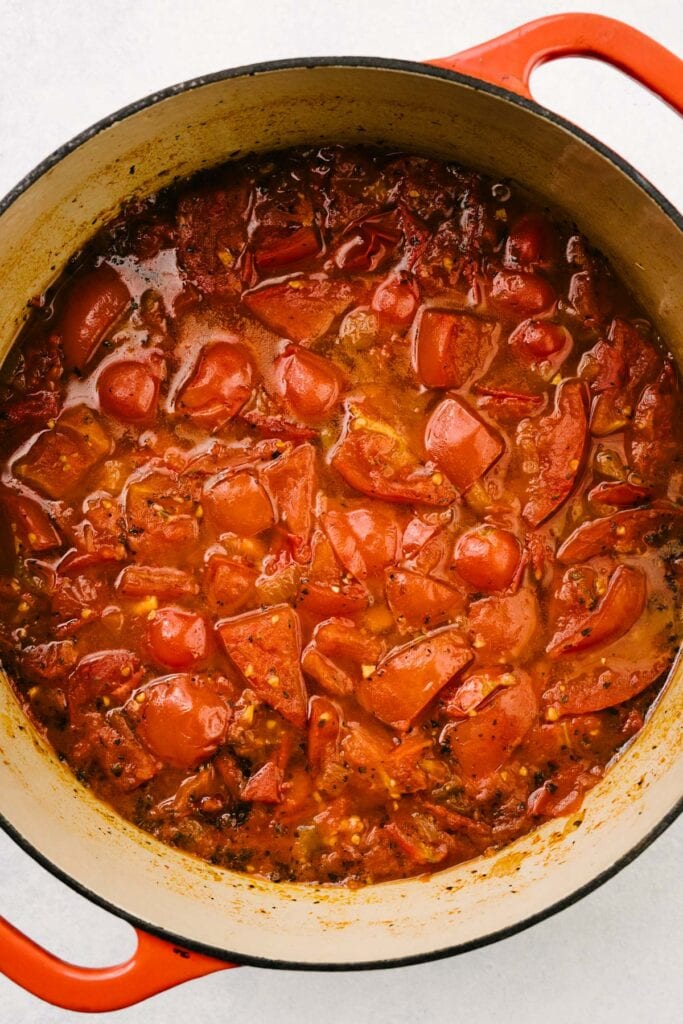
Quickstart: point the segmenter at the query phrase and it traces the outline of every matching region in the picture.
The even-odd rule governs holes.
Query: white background
[[[296,56],[358,54],[417,59],[441,56],[475,44],[534,17],[566,10],[590,9],[626,20],[683,54],[683,5],[677,0],[586,0],[582,3],[547,0],[284,0],[99,0],[0,0],[0,196],[60,143],[122,105],[179,80],[249,62]],[[99,1017],[103,1024],[174,1024],[190,1020],[286,1024],[304,1019],[333,1022],[513,1024],[575,1024],[585,1018],[595,1024],[681,1021],[683,990],[683,819],[628,868],[578,905],[518,936],[452,960],[391,971],[332,974],[278,972],[245,968],[199,980],[131,1009]],[[683,124],[669,109],[615,71],[591,62],[572,60],[539,69],[532,84],[537,98],[607,142],[652,180],[679,208],[683,207]],[[0,838],[0,913],[61,956],[92,966],[116,962],[133,951],[133,930],[69,891],[36,865],[3,834]],[[0,976],[0,1024],[63,1024],[88,1018],[40,1003]]]

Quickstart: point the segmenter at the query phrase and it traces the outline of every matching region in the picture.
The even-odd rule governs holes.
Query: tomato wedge
[[[104,336],[122,316],[131,301],[130,291],[118,272],[109,263],[102,263],[99,267],[84,276],[77,279],[71,287],[68,300],[58,326],[67,369],[83,370],[98,347]]]
[[[483,664],[504,663],[521,659],[527,656],[538,632],[540,621],[540,608],[534,592],[529,588],[522,587],[515,594],[489,597],[472,603],[470,607],[469,626],[473,646],[476,651],[478,660]]]
[[[197,677],[181,674],[163,677],[146,685],[139,693],[145,697],[143,701],[133,703],[140,709],[136,733],[153,753],[164,762],[178,768],[191,768],[212,757],[225,738],[231,715],[228,707],[224,700]]]
[[[465,492],[498,460],[504,449],[503,439],[459,396],[449,395],[438,404],[428,421],[425,433],[425,447],[428,453],[445,473],[454,486],[461,492]]]
[[[220,554],[212,554],[206,566],[205,587],[210,608],[214,613],[231,615],[241,610],[249,603],[256,600],[255,584],[257,577],[256,570],[243,562]]]
[[[419,305],[419,288],[413,276],[406,271],[392,273],[377,288],[372,298],[371,307],[377,314],[382,325],[392,329],[404,329],[408,327],[414,318]]]
[[[210,520],[219,533],[229,532],[248,537],[254,536],[273,526],[275,522],[275,515],[271,501],[265,489],[256,476],[249,472],[245,471],[216,478],[207,482],[204,491],[204,500]]]
[[[655,682],[670,668],[672,661],[672,652],[660,652],[655,656],[635,665],[631,659],[612,654],[607,665],[591,664],[584,668],[577,667],[574,674],[568,675],[544,693],[543,698],[545,706],[559,716],[591,713],[615,706],[631,699],[641,693]]]
[[[394,510],[385,509],[378,505],[372,505],[368,507],[349,510],[330,510],[321,516],[321,522],[339,560],[352,576],[360,580],[381,574],[386,566],[396,561],[400,556],[402,529]]]
[[[289,531],[304,543],[308,542],[311,531],[316,484],[316,450],[309,444],[302,444],[290,452],[286,452],[266,467],[262,474],[262,478],[275,501],[280,519],[286,524]]]
[[[57,422],[56,426],[41,433],[21,461],[15,465],[14,472],[18,477],[50,498],[62,498],[74,491],[84,480],[88,474],[111,450],[111,440],[96,414],[86,406],[77,406],[66,410]]]
[[[230,658],[243,675],[246,683],[264,703],[272,707],[299,729],[304,727],[307,715],[307,695],[300,667],[301,647],[301,631],[298,616],[288,605],[275,605],[264,611],[249,612],[234,618],[220,620],[215,627]]]
[[[427,575],[408,569],[390,566],[385,570],[385,591],[388,604],[399,625],[410,629],[421,628],[432,628],[442,625],[462,612],[465,605],[464,595],[457,589]]]
[[[523,517],[529,526],[537,527],[556,512],[565,502],[575,487],[583,467],[588,438],[588,421],[585,385],[581,382],[569,380],[562,383],[557,388],[553,412],[541,418],[523,421],[518,428],[517,443],[526,460],[535,465],[527,484]]]
[[[108,364],[99,377],[97,383],[100,406],[103,411],[125,422],[143,422],[153,419],[156,413],[159,390],[159,377],[148,364],[132,360],[119,360]]]
[[[405,439],[387,423],[364,414],[362,408],[352,408],[344,432],[332,454],[331,464],[350,485],[362,493],[391,502],[406,504],[418,503],[437,506],[448,506],[456,499],[456,493],[452,486],[433,465],[421,463],[410,450]]]
[[[6,513],[13,533],[15,545],[19,544],[22,548],[35,551],[48,551],[62,545],[62,539],[46,512],[37,501],[24,495],[8,490],[1,490],[0,495],[0,505]]]
[[[288,233],[271,235],[255,250],[254,259],[259,270],[269,270],[293,264],[317,255],[320,250],[320,239],[315,229],[310,226],[302,226]]]
[[[469,313],[446,311],[428,308],[421,315],[414,345],[413,359],[416,372],[420,380],[428,387],[449,388],[461,388],[476,375],[480,376],[484,372],[495,353],[496,326],[494,322],[482,319]]]
[[[558,561],[567,564],[582,562],[601,554],[615,553],[630,554],[643,552],[649,546],[658,546],[675,537],[680,537],[683,531],[683,510],[664,501],[653,503],[649,508],[624,509],[607,516],[583,523],[573,531],[557,551]]]
[[[653,491],[649,486],[632,483],[628,481],[604,481],[591,489],[588,495],[588,500],[595,504],[610,505],[619,507],[644,504],[652,497]]]
[[[466,531],[457,540],[454,553],[456,566],[458,573],[466,583],[477,590],[488,592],[505,590],[511,585],[517,573],[521,557],[520,544],[511,532],[500,528],[484,524]]]
[[[252,392],[254,373],[252,358],[246,346],[235,340],[231,341],[216,341],[204,346],[188,381],[183,385],[176,400],[175,407],[177,412],[212,430],[222,427],[244,406]]]
[[[473,652],[460,631],[450,627],[445,627],[393,650],[378,664],[374,673],[362,683],[359,691],[362,702],[381,720],[401,732],[407,731],[414,719],[422,712],[441,689],[472,660]]]
[[[346,282],[325,280],[314,277],[296,277],[285,282],[264,286],[243,295],[242,300],[248,310],[270,330],[281,337],[300,343],[309,343],[327,333],[336,319],[351,305],[355,297],[354,288]]]
[[[343,385],[343,378],[334,363],[300,347],[288,346],[286,350],[275,362],[275,377],[278,390],[286,403],[293,411],[295,415],[305,420],[320,420],[337,404]]]
[[[502,767],[522,741],[536,719],[538,712],[538,703],[529,675],[518,670],[516,684],[500,689],[486,705],[473,716],[447,727],[445,737],[468,785],[476,787],[486,781],[487,777]]]
[[[642,391],[636,406],[631,426],[626,435],[626,449],[632,466],[644,479],[657,479],[669,473],[679,451],[683,432],[681,417],[681,406],[682,398],[675,369],[667,360],[659,377]]]
[[[550,282],[539,274],[523,271],[501,270],[493,278],[490,289],[490,302],[495,309],[512,317],[523,316],[533,316],[551,308],[556,300],[556,293]]]
[[[593,611],[573,609],[568,616],[561,617],[557,628],[546,649],[549,654],[556,657],[577,652],[601,645],[614,640],[628,632],[643,612],[647,596],[647,586],[645,574],[637,568],[619,564],[612,575],[603,598]]]

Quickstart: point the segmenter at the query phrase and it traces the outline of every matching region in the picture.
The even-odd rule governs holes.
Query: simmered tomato
[[[94,238],[38,315],[29,320],[0,380],[0,653],[22,703],[59,754],[98,796],[154,836],[227,869],[286,882],[362,884],[439,870],[502,846],[546,819],[574,813],[622,747],[639,732],[680,646],[683,575],[683,433],[679,374],[653,326],[589,243],[510,182],[503,187],[456,163],[359,147],[329,146],[247,156],[130,206]]]

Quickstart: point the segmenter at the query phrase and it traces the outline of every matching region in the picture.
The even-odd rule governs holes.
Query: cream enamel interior
[[[315,66],[271,70],[206,83],[155,103],[98,132],[36,180],[0,217],[0,352],[6,354],[26,313],[26,301],[57,276],[69,256],[133,193],[147,194],[195,170],[250,151],[326,141],[378,142],[459,160],[502,177],[511,176],[564,210],[607,255],[647,309],[683,364],[683,233],[651,197],[611,161],[570,132],[533,111],[457,81],[410,69],[357,66]],[[215,868],[151,840],[94,799],[54,757],[23,716],[5,680],[0,681],[0,813],[23,838],[54,865],[103,900],[142,921],[187,940],[240,956],[317,965],[346,965],[421,956],[477,940],[536,915],[581,889],[636,847],[669,815],[683,793],[683,672],[680,663],[642,733],[586,801],[580,815],[550,823],[502,851],[431,876],[351,891],[266,883]]]

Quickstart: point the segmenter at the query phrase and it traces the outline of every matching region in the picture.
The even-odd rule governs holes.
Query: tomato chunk
[[[154,659],[159,665],[174,669],[186,669],[205,657],[207,650],[207,634],[205,622],[201,616],[189,611],[172,607],[168,607],[157,610],[147,629],[147,643]]]
[[[323,417],[337,404],[343,384],[342,375],[332,362],[302,348],[290,345],[275,362],[275,377],[279,392],[295,414],[305,420],[317,420]]]
[[[135,565],[129,565],[124,568],[116,581],[116,589],[128,597],[143,597],[151,595],[164,599],[176,599],[181,597],[195,595],[199,589],[191,574],[171,567]]]
[[[550,223],[543,215],[531,212],[523,214],[514,221],[511,227],[506,241],[504,259],[506,266],[512,268],[533,266],[539,264],[546,264],[552,261],[556,250],[555,236]]]
[[[681,406],[682,398],[675,369],[671,363],[667,361],[659,377],[651,384],[645,387],[638,400],[630,429],[627,432],[627,452],[633,468],[645,479],[657,479],[666,475],[677,458],[683,436],[683,427],[681,419]]]
[[[546,379],[556,372],[571,352],[573,345],[572,336],[566,328],[547,320],[538,320],[530,319],[522,322],[509,336],[508,343],[511,349],[520,362],[533,367],[544,366]]]
[[[656,502],[650,508],[624,509],[607,516],[583,523],[573,531],[557,551],[557,559],[565,564],[585,561],[595,555],[611,553],[642,553],[649,546],[658,546],[673,538],[681,536],[683,529],[683,511],[667,502]]]
[[[513,685],[504,687],[479,711],[474,715],[450,726],[447,735],[447,740],[469,786],[477,787],[493,773],[502,767],[522,741],[534,722],[538,713],[538,702],[528,675],[517,670],[518,681]]]
[[[505,590],[511,585],[517,573],[521,556],[520,545],[516,538],[507,530],[487,525],[482,525],[468,530],[458,538],[455,547],[455,562],[458,573],[467,584],[478,590],[489,592]]]
[[[384,568],[399,558],[402,531],[396,514],[377,505],[345,511],[331,509],[320,518],[339,560],[350,574],[361,580],[381,574]]]
[[[584,354],[579,364],[579,375],[588,381],[594,400],[591,413],[591,433],[595,436],[604,436],[621,429],[630,422],[635,402],[642,387],[656,373],[660,360],[656,349],[644,339],[637,329],[627,321],[615,317],[611,324],[606,338],[601,338],[592,350]]]
[[[350,485],[362,493],[388,501],[406,504],[420,503],[438,506],[448,506],[455,499],[456,493],[451,484],[432,465],[421,463],[408,447],[406,440],[386,422],[364,415],[362,410],[353,408],[344,432],[332,455],[332,465]]]
[[[303,226],[289,233],[269,237],[258,248],[255,253],[255,261],[259,270],[268,270],[293,264],[314,256],[320,251],[320,241],[317,233],[313,227]]]
[[[502,663],[516,660],[527,656],[539,629],[540,609],[534,592],[528,588],[521,588],[516,594],[490,597],[474,602],[470,607],[469,624],[473,646],[477,652],[478,659],[485,664]]]
[[[467,490],[497,461],[504,449],[503,439],[490,427],[459,396],[451,395],[442,400],[434,410],[427,424],[425,435],[425,446],[428,453],[445,473],[456,488],[462,492]]]
[[[365,681],[360,691],[362,700],[378,718],[400,731],[405,731],[444,686],[472,660],[473,652],[460,632],[452,627],[445,627],[424,637],[392,651],[378,664],[374,673]]]
[[[263,479],[275,501],[280,519],[285,523],[289,531],[304,543],[308,542],[312,525],[312,515],[316,486],[316,450],[309,444],[302,444],[292,451],[285,453],[265,468],[263,475]]]
[[[527,420],[520,424],[517,435],[517,443],[524,456],[534,467],[527,485],[523,517],[530,526],[537,527],[557,511],[570,495],[576,484],[582,470],[588,439],[588,420],[585,387],[580,381],[562,382],[557,388],[553,412],[537,420]]]
[[[84,712],[101,704],[106,699],[109,704],[117,705],[122,704],[139,684],[142,674],[138,658],[129,651],[123,650],[106,650],[84,656],[78,663],[69,677],[66,691],[69,713],[72,723],[76,723],[81,719]]]
[[[457,589],[422,573],[402,568],[389,566],[385,573],[385,590],[388,604],[399,625],[415,628],[436,627],[455,617],[463,611],[465,603],[464,595]]]
[[[121,317],[129,304],[131,298],[128,288],[118,272],[109,263],[104,263],[90,273],[76,280],[71,287],[68,300],[58,326],[67,369],[76,369],[82,371],[96,350],[105,335]]]
[[[215,553],[210,558],[206,568],[206,579],[205,586],[211,610],[216,613],[234,614],[256,599],[255,583],[257,576],[256,570],[243,562]]]
[[[88,474],[111,450],[111,441],[94,413],[85,406],[77,406],[63,413],[54,429],[49,429],[40,434],[25,456],[14,468],[16,475],[49,497],[56,499],[68,495],[78,487]]]
[[[554,656],[564,655],[604,644],[625,635],[643,612],[647,596],[646,578],[642,570],[620,564],[613,573],[603,597],[595,609],[578,615],[574,614],[561,618],[556,631],[547,647],[547,652]]]
[[[427,387],[460,388],[474,377],[482,374],[495,353],[496,324],[467,313],[444,311],[429,308],[422,313],[415,342],[414,358],[415,368],[420,379]]]
[[[235,340],[214,342],[205,346],[188,381],[183,386],[176,401],[176,410],[209,429],[215,430],[225,425],[246,403],[252,392],[254,371],[252,359],[247,347]]]
[[[543,698],[545,705],[561,716],[596,712],[625,702],[640,694],[657,680],[670,668],[672,660],[671,654],[661,651],[657,654],[648,651],[648,658],[639,662],[614,654],[610,656],[609,665],[591,664],[583,668],[577,666],[574,671],[544,693]]]
[[[411,275],[405,272],[390,274],[386,279],[376,290],[372,298],[371,307],[378,315],[380,323],[391,328],[404,329],[411,323],[417,311],[419,303],[419,289],[416,281]]]
[[[296,727],[303,729],[307,714],[307,696],[300,668],[301,644],[301,631],[297,614],[288,605],[276,605],[264,612],[250,612],[234,618],[218,621],[216,628],[228,655],[261,700],[276,710]]]
[[[211,758],[224,741],[231,716],[226,702],[199,679],[182,673],[161,678],[146,685],[139,693],[146,699],[137,705],[140,709],[137,734],[154,754],[164,762],[178,768],[188,769]]]
[[[490,303],[502,313],[512,316],[532,316],[549,309],[556,300],[555,290],[548,280],[538,274],[532,272],[501,270],[493,279],[490,291]]]
[[[275,522],[275,515],[271,501],[264,487],[253,474],[245,471],[215,479],[207,483],[204,494],[208,515],[215,528],[220,532],[230,532],[247,537],[254,536],[273,526]]]
[[[588,495],[590,501],[597,504],[617,506],[617,507],[643,504],[651,498],[653,493],[652,489],[648,486],[632,483],[628,481],[604,481],[591,489]]]
[[[100,406],[104,412],[126,422],[141,422],[152,419],[156,412],[159,388],[159,378],[147,364],[130,360],[120,360],[109,364],[99,376],[97,384]]]
[[[301,343],[310,342],[327,333],[336,319],[350,306],[354,299],[354,288],[346,282],[322,280],[312,277],[296,277],[286,282],[264,286],[243,295],[242,300],[248,310],[270,330],[280,336]]]
[[[332,701],[325,697],[319,696],[312,696],[309,705],[309,715],[307,737],[307,752],[309,762],[314,773],[318,774],[323,771],[327,764],[336,759],[339,747],[341,726],[341,713],[339,707]]]
[[[5,511],[10,522],[15,544],[19,544],[24,549],[36,551],[47,551],[62,545],[62,539],[46,512],[37,501],[24,495],[4,489],[0,494],[0,505]]]

